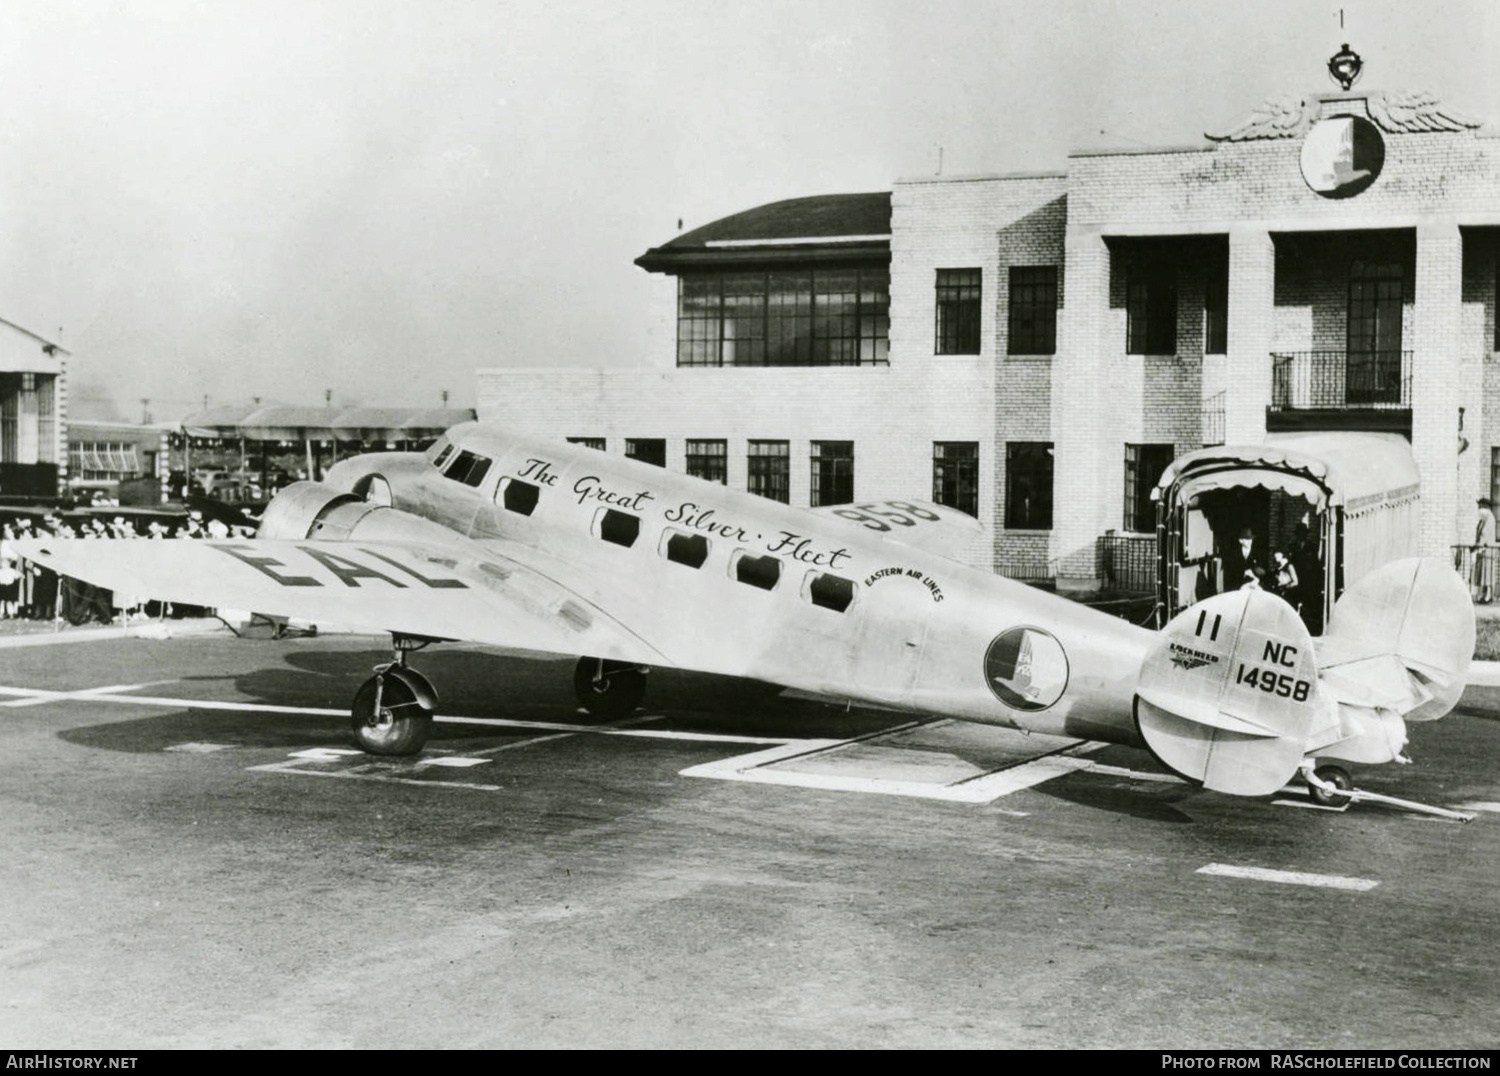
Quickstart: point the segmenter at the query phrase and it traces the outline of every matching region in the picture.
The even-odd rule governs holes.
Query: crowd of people
[[[92,540],[143,540],[248,537],[254,533],[251,525],[229,525],[218,519],[204,520],[202,513],[194,510],[181,519],[169,517],[147,521],[143,530],[136,521],[123,515],[71,518],[52,511],[35,520],[29,515],[19,515],[0,524],[0,620],[64,621],[76,625],[94,622],[111,623],[121,615],[137,609],[149,616],[195,616],[205,614],[201,608],[150,601],[142,602],[69,577],[61,577],[45,566],[21,559],[15,541],[49,537]]]

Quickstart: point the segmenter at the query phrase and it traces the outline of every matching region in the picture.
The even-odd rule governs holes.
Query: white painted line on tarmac
[[[410,785],[426,788],[453,788],[486,791],[499,791],[502,786],[464,782],[425,780],[401,777],[386,773],[376,772],[370,766],[352,769],[332,771],[301,768],[298,762],[282,762],[246,768],[251,771],[277,773],[302,776],[372,781]]]
[[[76,699],[235,712],[348,717],[349,709],[288,706],[253,702],[232,702],[161,696],[149,696],[123,693],[154,685],[148,683],[137,685],[115,685],[65,692],[50,691],[0,686],[0,695],[21,696],[18,700],[0,703],[0,707],[36,705],[49,702]],[[437,715],[435,722],[567,733],[630,736],[651,739],[752,744],[783,744],[791,741],[786,737],[760,737],[729,734],[631,728],[622,726],[661,720],[663,715],[646,715],[618,725],[590,725],[494,718]]]
[[[1253,880],[1356,891],[1368,891],[1380,883],[1376,880],[1346,876],[1327,875],[1212,863],[1198,869],[1196,873]]]
[[[0,703],[0,707],[15,708],[38,705],[52,702],[109,697],[121,692],[137,690],[165,682],[159,681],[133,685],[120,684],[68,691],[56,691],[9,688],[0,689],[0,693],[18,695],[22,697]]]
[[[492,759],[469,756],[453,755],[416,759],[415,766],[428,766],[462,768],[477,766],[491,763]]]
[[[169,746],[163,749],[166,752],[197,754],[215,753],[219,751],[232,749],[234,745],[203,742],[186,742]]]
[[[1102,748],[1102,743],[1086,742],[1066,749],[1063,753],[1049,755],[974,778],[950,784],[851,775],[802,772],[797,770],[768,768],[776,763],[849,745],[854,740],[811,740],[683,769],[679,775],[766,784],[920,798],[972,804],[988,803],[1045,781],[1094,766],[1089,760],[1073,756]],[[1010,812],[1023,818],[1027,812]]]
[[[1471,811],[1489,813],[1500,813],[1500,802],[1484,801],[1476,801],[1456,804],[1453,809],[1463,811]]]

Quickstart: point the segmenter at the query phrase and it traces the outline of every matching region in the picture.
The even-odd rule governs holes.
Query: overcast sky
[[[6,0],[0,21],[0,315],[72,350],[73,417],[140,417],[143,396],[158,420],[216,403],[265,401],[383,405],[473,405],[475,368],[490,365],[628,365],[640,360],[646,332],[647,277],[631,260],[686,228],[769,201],[810,194],[888,189],[896,178],[934,174],[941,150],[945,176],[1063,168],[1071,148],[1194,144],[1272,95],[1331,90],[1323,64],[1345,39],[1366,58],[1363,89],[1431,89],[1457,110],[1500,122],[1500,4],[1492,0],[1345,0],[1343,32],[1337,2],[978,0],[628,0],[618,3],[559,0],[190,0]]]

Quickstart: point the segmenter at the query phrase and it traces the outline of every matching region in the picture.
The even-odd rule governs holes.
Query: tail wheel
[[[579,703],[591,716],[603,720],[617,720],[628,716],[640,706],[644,699],[647,682],[647,671],[639,666],[622,664],[586,657],[579,660],[574,672],[574,690]]]
[[[1314,770],[1314,774],[1318,779],[1343,791],[1353,790],[1352,779],[1348,772],[1341,767],[1329,765],[1320,767]],[[1327,791],[1309,783],[1309,795],[1313,802],[1323,807],[1342,807],[1352,802],[1352,796]]]
[[[432,723],[432,711],[419,700],[415,691],[399,677],[378,673],[360,688],[353,701],[351,726],[357,746],[373,755],[396,756],[414,755],[420,751],[430,734]]]

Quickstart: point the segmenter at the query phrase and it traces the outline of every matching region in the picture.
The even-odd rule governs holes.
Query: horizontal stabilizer
[[[1310,635],[1295,611],[1282,600],[1257,589],[1220,594],[1180,613],[1157,638],[1144,661],[1137,684],[1136,719],[1141,735],[1158,759],[1181,776],[1216,791],[1244,795],[1268,795],[1280,789],[1299,768],[1310,731],[1329,720],[1317,690],[1317,671]]]
[[[1396,711],[1410,721],[1434,720],[1450,712],[1465,688],[1475,640],[1474,611],[1466,583],[1445,561],[1433,558],[1409,558],[1389,563],[1362,577],[1338,599],[1317,655],[1327,683],[1342,698],[1350,691],[1349,701]]]

